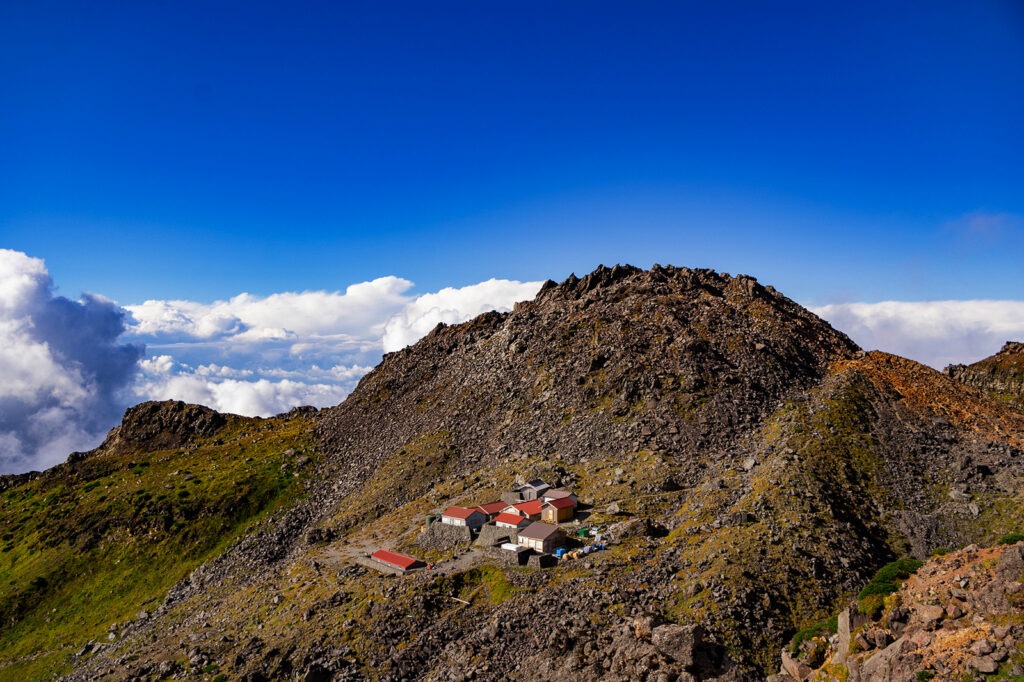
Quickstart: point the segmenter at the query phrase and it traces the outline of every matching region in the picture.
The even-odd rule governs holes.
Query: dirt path
[[[382,548],[380,542],[364,537],[354,537],[343,543],[335,543],[326,548],[320,553],[319,560],[324,564],[338,568],[345,564],[356,564],[384,572],[389,572],[385,566],[381,565],[369,558],[370,554]],[[445,575],[459,572],[473,567],[481,560],[482,554],[476,550],[465,550],[460,548],[455,556],[437,563],[429,572]],[[425,569],[416,569],[418,573]]]
[[[459,550],[459,554],[454,558],[445,560],[435,565],[434,572],[444,575],[447,575],[469,569],[479,563],[482,558],[482,554],[476,550],[471,550],[467,551]]]
[[[344,543],[333,543],[320,554],[324,563],[336,565],[348,563],[363,563],[362,559],[367,561],[369,555],[381,548],[379,544],[368,538],[353,537]]]

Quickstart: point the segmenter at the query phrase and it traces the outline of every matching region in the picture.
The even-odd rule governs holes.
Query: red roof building
[[[575,509],[575,505],[572,499],[568,498],[557,498],[549,501],[544,504],[541,516],[541,520],[548,523],[559,523],[570,520],[574,517]]]
[[[460,526],[465,526],[474,529],[479,529],[488,519],[487,515],[478,509],[454,506],[448,508],[442,513],[441,518],[442,523],[449,525]]]
[[[526,517],[534,521],[540,518],[541,513],[544,502],[540,498],[526,502],[522,502],[505,508],[504,513],[511,513]]]
[[[495,524],[499,527],[503,527],[518,528],[529,524],[530,520],[521,515],[510,513],[502,513],[497,515],[494,519]]]
[[[497,501],[481,505],[476,508],[486,515],[490,519],[492,519],[499,514],[508,506],[507,503],[500,501]]]
[[[443,512],[442,516],[452,517],[450,518],[468,519],[476,510],[471,508],[463,507],[453,506],[448,508]]]
[[[423,563],[414,558],[386,550],[381,549],[371,555],[371,559],[403,572],[403,573],[417,567]]]

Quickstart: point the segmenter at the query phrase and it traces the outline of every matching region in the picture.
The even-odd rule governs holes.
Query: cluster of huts
[[[538,479],[514,487],[502,493],[498,500],[472,507],[450,506],[444,512],[427,516],[428,527],[434,523],[466,529],[467,537],[472,537],[487,550],[508,561],[526,564],[534,556],[539,566],[555,564],[554,553],[568,544],[568,536],[559,524],[575,520],[578,503],[577,496],[570,490],[553,487]],[[427,565],[413,558],[385,550],[380,550],[369,556],[377,565],[394,572],[405,573]]]
[[[577,496],[569,490],[552,487],[540,479],[517,486],[501,494],[499,500],[472,507],[453,506],[444,510],[439,517],[440,523],[452,526],[465,527],[474,533],[495,540],[492,545],[520,558],[530,551],[543,555],[552,554],[556,549],[565,545],[567,540],[566,534],[558,525],[575,519],[578,502]]]

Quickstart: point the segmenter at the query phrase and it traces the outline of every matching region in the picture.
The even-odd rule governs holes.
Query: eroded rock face
[[[877,623],[868,622],[850,631],[849,622],[828,642],[829,654],[824,664],[814,669],[784,653],[778,680],[809,679],[835,681],[843,678],[855,682],[895,682],[918,679],[975,679],[976,675],[1004,674],[1008,676],[1024,676],[1024,625],[1018,624],[1024,603],[1024,542],[1011,546],[1002,546],[983,549],[973,546],[930,560],[900,588]]]
[[[997,354],[970,365],[950,365],[944,371],[952,378],[983,391],[1020,409],[1024,409],[1024,343],[1008,341]]]

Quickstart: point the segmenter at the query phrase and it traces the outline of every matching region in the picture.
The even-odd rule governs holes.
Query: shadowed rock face
[[[1024,410],[1024,343],[1008,341],[997,354],[970,365],[950,365],[943,371],[953,378],[987,393],[1019,409]]]

